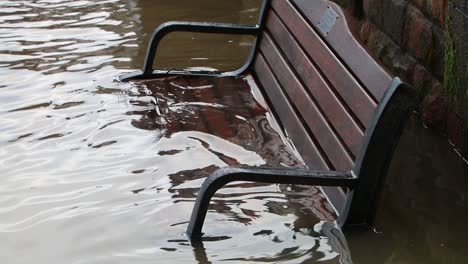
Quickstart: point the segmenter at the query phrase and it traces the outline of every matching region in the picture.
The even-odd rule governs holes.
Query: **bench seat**
[[[276,166],[305,167],[304,163],[298,159],[299,155],[283,140],[284,136],[280,136],[281,131],[275,118],[268,107],[259,89],[253,80],[251,75],[243,77],[201,77],[179,76],[140,81],[136,82],[137,86],[146,88],[155,98],[157,111],[150,112],[154,115],[144,117],[146,123],[153,123],[152,128],[162,131],[163,136],[169,137],[178,132],[198,132],[208,134],[223,139],[240,146],[244,149],[259,154],[269,166]],[[225,157],[221,157],[226,164],[232,166],[241,165],[239,161]]]
[[[241,77],[204,77],[178,76],[139,81],[134,83],[141,89],[146,89],[155,99],[157,111],[148,112],[139,122],[145,123],[142,127],[160,131],[162,136],[170,138],[175,136],[179,133],[185,133],[192,138],[202,139],[211,137],[216,143],[225,140],[259,156],[263,162],[256,165],[264,167],[277,167],[302,168],[306,166],[295,149],[286,140],[274,115],[269,108],[262,94],[251,75]],[[313,214],[321,220],[334,220],[336,216],[324,196],[317,194],[321,191],[311,187],[310,193],[317,193],[313,202],[315,206]],[[220,162],[224,163],[228,166],[252,165],[246,161],[247,157],[241,160],[228,156],[228,149],[224,154],[221,150],[215,153]],[[209,172],[214,170],[210,167],[199,171],[183,171],[184,179],[194,180],[207,177]],[[211,149],[211,142],[207,140],[202,143],[206,148]],[[177,183],[181,180],[174,176],[173,182]]]

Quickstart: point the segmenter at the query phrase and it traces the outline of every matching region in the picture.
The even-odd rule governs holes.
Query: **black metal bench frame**
[[[221,168],[206,179],[198,194],[187,231],[187,235],[192,242],[200,239],[202,235],[202,229],[211,198],[218,190],[230,182],[239,181],[245,181],[278,184],[293,184],[317,186],[332,186],[341,187],[347,189],[344,209],[338,213],[338,223],[340,227],[347,226],[370,226],[373,222],[379,198],[388,169],[394,152],[405,124],[408,117],[414,109],[416,97],[414,91],[399,79],[395,78],[377,107],[370,125],[366,130],[362,144],[353,169],[347,172],[333,171],[320,171],[305,169],[238,167]],[[259,35],[262,31],[266,12],[269,7],[269,0],[263,0],[257,26],[217,23],[173,22],[164,23],[154,31],[147,53],[143,69],[120,77],[120,81],[127,81],[159,78],[178,75],[187,76],[200,76],[215,77],[243,75],[251,69],[258,47]],[[237,70],[226,72],[174,70],[169,71],[153,69],[157,48],[161,40],[171,32],[188,32],[241,35],[251,35],[255,36],[254,46],[245,64]]]

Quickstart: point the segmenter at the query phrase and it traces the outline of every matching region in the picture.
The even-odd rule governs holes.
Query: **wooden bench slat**
[[[237,105],[241,106],[248,105],[249,107],[238,109],[244,113],[242,116],[249,116],[263,115],[266,109],[259,107],[261,106],[245,98],[238,92],[240,88],[246,91],[250,91],[251,88],[248,82],[242,79],[235,82],[233,82],[231,78],[216,78],[212,81],[216,87],[220,87],[223,98],[226,100],[227,96],[233,103],[233,105]]]
[[[355,157],[358,153],[363,135],[363,130],[358,126],[359,121],[353,119],[352,115],[347,112],[352,110],[346,108],[334,93],[321,74],[309,59],[300,46],[290,34],[275,13],[271,12],[268,17],[266,23],[268,30],[289,62],[301,78],[304,84],[310,92],[323,112],[351,151]]]
[[[381,66],[373,59],[351,33],[348,26],[344,13],[338,5],[328,0],[292,0],[298,8],[316,29],[318,24],[329,7],[340,16],[331,30],[327,35],[323,34],[320,30],[317,30],[327,41],[333,49],[346,63],[346,64],[379,102],[393,79],[385,72]],[[277,3],[290,1],[274,0]]]
[[[358,118],[363,126],[367,127],[372,117],[373,112],[377,105],[373,99],[346,68],[341,61],[302,16],[296,8],[288,1],[272,1],[272,8],[281,19],[288,29],[294,36],[321,71],[341,97]]]
[[[284,126],[290,128],[287,132],[287,136],[291,138],[302,157],[309,167],[316,169],[331,169],[326,160],[322,155],[311,138],[309,134],[305,129],[301,121],[297,116],[291,105],[286,98],[273,74],[262,55],[260,53],[256,58],[254,66],[256,75],[255,76],[260,83],[270,102],[275,106],[274,111],[281,121]]]
[[[159,101],[159,98],[171,98],[170,94],[173,94],[179,98],[181,98],[179,94],[175,93],[178,91],[172,89],[174,88],[172,87],[167,79],[163,79],[161,80],[157,80],[153,82],[146,84],[148,89],[151,91],[157,101],[158,108],[161,103],[161,101]],[[175,131],[183,131],[184,127],[180,120],[178,120],[174,122],[168,122],[164,128],[165,129],[167,133],[171,133]],[[153,116],[155,117],[151,117],[151,121],[157,123],[153,120],[156,120],[157,116]],[[156,87],[161,87],[159,86],[166,87],[168,88],[166,89],[159,89]]]
[[[193,107],[200,109],[195,112],[199,112],[199,116],[200,120],[190,120],[196,124],[194,124],[196,129],[203,128],[203,125],[208,133],[218,135],[224,138],[229,138],[233,136],[232,131],[228,129],[229,126],[223,113],[220,111],[211,107]],[[185,92],[189,98],[190,102],[205,102],[211,104],[217,103],[210,89],[202,89],[198,90],[195,90],[191,92]],[[193,87],[205,85],[209,85],[208,80],[198,79],[193,79],[189,81],[185,80],[184,82],[176,84],[185,87],[191,86]]]
[[[230,124],[227,119],[223,111],[214,107],[209,105],[217,104],[217,101],[213,93],[212,89],[203,89],[199,90],[195,90],[191,92],[194,104],[203,103],[207,105],[194,106],[193,108],[199,108],[200,119],[198,122],[204,123],[207,129],[209,134],[217,135],[217,136],[228,139],[234,137],[233,132],[230,128]],[[197,79],[195,82],[191,81],[191,85],[196,86],[205,85],[207,84],[201,84]],[[197,122],[196,118],[194,121]]]
[[[164,92],[173,94],[174,96],[180,100],[184,100],[185,98],[184,94],[178,88],[171,85],[169,80],[165,79],[164,82],[164,86],[162,87],[167,87],[167,89],[156,89],[159,90],[163,90]],[[181,119],[182,118],[180,118],[173,122],[168,122],[169,125],[174,126],[175,129],[168,129],[167,133],[171,134],[175,131],[184,131],[185,129],[185,123],[184,125]],[[170,98],[169,94],[167,94],[165,98]],[[205,129],[204,124],[200,124],[203,125],[203,129]],[[153,87],[152,91],[156,90]],[[155,94],[155,98],[160,98],[158,97],[157,97]],[[176,125],[171,125],[173,124],[178,124]]]
[[[328,123],[324,116],[317,107],[311,97],[306,91],[299,80],[280,53],[280,52],[273,42],[268,33],[263,33],[262,40],[260,46],[260,51],[269,65],[273,73],[276,77],[283,91],[290,100],[301,116],[310,131],[317,140],[319,145],[333,165],[335,169],[342,171],[350,170],[353,166],[353,160],[347,153],[347,151],[342,143]],[[292,129],[286,126],[288,132]],[[279,106],[275,104],[275,109]],[[268,90],[269,86],[264,88]]]

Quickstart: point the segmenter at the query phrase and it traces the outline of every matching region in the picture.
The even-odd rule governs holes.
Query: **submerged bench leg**
[[[358,175],[359,183],[352,193],[352,200],[348,201],[349,210],[347,219],[343,219],[340,224],[344,224],[347,226],[369,226],[373,223],[382,191],[384,186],[385,180],[393,155],[405,126],[406,122],[415,108],[417,95],[414,90],[410,88],[399,79],[395,78],[383,97],[375,113],[372,121],[366,131],[363,141],[363,146],[359,154],[356,159],[355,166],[353,170],[354,174]]]
[[[302,169],[291,169],[283,168],[279,169],[227,167],[219,170],[209,176],[203,184],[198,194],[187,231],[188,238],[193,241],[201,239],[201,233],[204,222],[212,196],[222,187],[230,182],[239,181],[247,181],[267,183],[308,185],[319,186],[337,186],[353,188],[358,180],[350,173],[346,172],[314,171]]]

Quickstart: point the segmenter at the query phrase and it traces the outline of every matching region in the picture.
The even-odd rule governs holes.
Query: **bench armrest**
[[[291,168],[268,168],[246,167],[226,167],[218,170],[209,176],[203,184],[198,194],[187,231],[188,238],[193,241],[201,238],[201,233],[203,225],[212,196],[222,187],[230,182],[239,181],[249,181],[265,183],[290,184],[321,186],[338,186],[353,189],[357,182],[357,179],[352,172],[322,171],[317,171],[305,169]]]
[[[175,32],[187,32],[206,33],[219,34],[242,35],[250,35],[257,36],[260,31],[260,27],[258,25],[254,26],[222,23],[192,22],[179,22],[175,21],[165,23],[156,28],[152,36],[147,52],[143,68],[142,70],[124,75],[120,77],[120,81],[127,81],[152,78],[165,75],[168,75],[169,71],[154,71],[153,66],[158,46],[161,40],[170,33]],[[251,53],[246,63],[239,69],[235,71],[213,74],[213,72],[192,71],[171,71],[171,74],[200,75],[239,75],[247,69],[254,56],[255,47],[251,52]],[[254,47],[256,46],[255,42]]]

